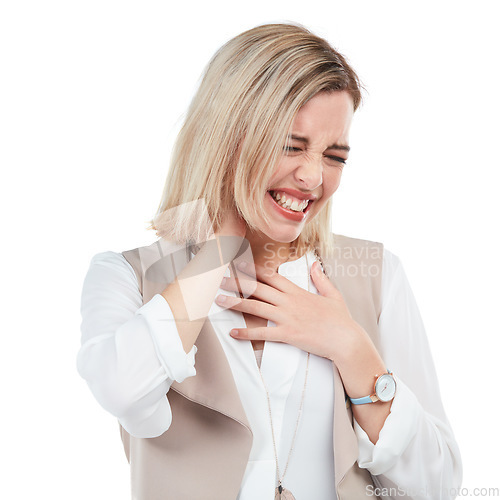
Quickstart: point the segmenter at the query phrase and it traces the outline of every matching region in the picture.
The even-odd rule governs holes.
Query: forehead
[[[331,140],[346,139],[348,134],[354,112],[352,96],[346,91],[337,91],[333,92],[322,92],[316,95],[307,102],[298,112],[292,124],[291,132],[295,135],[301,135],[307,137],[312,143],[316,140]]]

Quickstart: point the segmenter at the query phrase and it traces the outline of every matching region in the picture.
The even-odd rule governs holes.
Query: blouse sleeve
[[[156,294],[144,306],[134,270],[122,254],[109,251],[96,254],[91,260],[83,285],[81,300],[81,345],[77,357],[77,369],[102,407],[116,417],[125,430],[135,437],[157,437],[169,428],[172,420],[171,409],[166,395],[173,381],[182,382],[185,378],[195,375],[194,358],[197,351],[196,345],[186,354],[176,328],[175,320],[167,301],[162,295]]]
[[[441,401],[437,376],[423,323],[413,294],[401,263],[397,256],[384,249],[382,285],[382,309],[379,321],[382,356],[388,368],[394,372],[397,388],[390,412],[379,435],[377,443],[373,444],[359,424],[354,419],[354,428],[358,439],[359,449],[358,462],[360,467],[368,469],[374,477],[374,481],[380,489],[381,498],[399,498],[405,496],[414,499],[451,499],[455,497],[462,480],[462,464],[459,450]]]

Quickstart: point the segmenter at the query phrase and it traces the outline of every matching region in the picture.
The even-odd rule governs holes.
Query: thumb
[[[322,270],[321,266],[318,261],[315,261],[311,267],[311,275],[313,282],[319,293],[323,296],[330,296],[334,295],[337,291],[334,286]]]

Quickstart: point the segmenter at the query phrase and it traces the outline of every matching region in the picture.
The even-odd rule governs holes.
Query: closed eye
[[[332,161],[340,163],[344,165],[346,164],[347,160],[344,158],[332,155],[325,155],[325,158]],[[302,152],[302,149],[298,147],[290,146],[285,146],[283,150],[287,153],[298,153]]]
[[[326,157],[331,160],[340,162],[341,163],[346,164],[347,160],[344,158],[336,156],[327,155]]]

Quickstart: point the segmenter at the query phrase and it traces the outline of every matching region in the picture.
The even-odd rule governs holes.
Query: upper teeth
[[[273,198],[277,201],[277,203],[286,208],[290,209],[294,211],[303,211],[307,206],[310,200],[298,200],[294,198],[289,195],[287,195],[283,192],[277,192],[271,191],[270,193]]]

